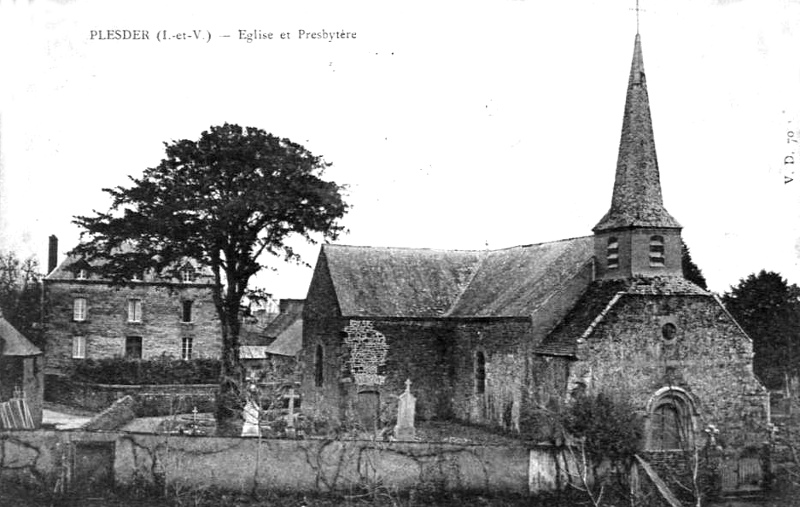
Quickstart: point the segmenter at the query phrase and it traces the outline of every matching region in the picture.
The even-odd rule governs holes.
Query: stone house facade
[[[719,440],[737,447],[763,442],[769,422],[769,395],[752,371],[753,343],[716,297],[684,278],[681,266],[681,225],[664,209],[639,34],[635,38],[611,207],[589,236],[491,251],[463,251],[323,245],[320,252],[303,312],[302,387],[305,404],[341,420],[356,418],[367,424],[391,422],[393,408],[407,378],[417,399],[417,418],[448,418],[546,438],[549,430],[541,415],[585,393],[607,392],[633,401],[645,418],[648,450],[669,450],[701,439],[709,424],[720,430]]]
[[[215,358],[221,356],[220,325],[211,294],[211,276],[203,270],[189,261],[180,269],[181,279],[167,278],[148,272],[124,287],[115,287],[92,272],[92,267],[81,259],[70,256],[59,265],[55,266],[51,237],[50,273],[44,278],[44,316],[46,347],[46,374],[67,374],[74,362],[89,359],[124,357],[135,359],[150,359],[165,355],[180,359]]]

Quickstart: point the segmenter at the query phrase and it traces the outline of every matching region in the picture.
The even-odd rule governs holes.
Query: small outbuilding
[[[43,352],[34,345],[7,321],[0,311],[0,428],[31,429],[41,426],[44,378],[43,365]]]

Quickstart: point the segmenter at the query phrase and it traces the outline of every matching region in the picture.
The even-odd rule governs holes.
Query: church
[[[751,340],[715,295],[683,278],[681,224],[664,208],[643,62],[641,37],[636,33],[610,208],[588,236],[494,250],[468,251],[328,245],[321,248],[303,311],[303,404],[338,420],[361,420],[365,425],[390,423],[407,379],[417,400],[417,419],[447,419],[545,438],[547,431],[541,415],[580,395],[604,392],[631,400],[644,416],[647,450],[679,449],[687,442],[700,442],[708,428],[719,430],[719,441],[737,449],[764,441],[769,420],[769,395],[752,370],[753,349]]]

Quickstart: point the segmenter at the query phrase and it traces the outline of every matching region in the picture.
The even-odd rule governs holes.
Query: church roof
[[[567,315],[542,342],[534,352],[545,355],[576,356],[579,342],[591,335],[596,326],[603,321],[607,313],[624,296],[668,296],[672,295],[713,297],[710,293],[682,277],[671,276],[667,277],[639,278],[624,280],[607,280],[593,282],[580,299]]]
[[[3,356],[33,356],[42,354],[41,350],[35,346],[17,330],[0,314],[0,351]]]
[[[419,318],[442,317],[472,318],[477,317],[528,317],[568,280],[591,260],[593,253],[592,237],[585,237],[491,251],[467,251],[325,245],[323,249],[342,315],[349,316],[415,317]]]
[[[680,224],[667,212],[663,205],[657,158],[644,69],[640,35],[636,33],[634,49],[627,91],[611,207],[609,211],[594,228],[594,232],[627,227],[647,227],[680,228]]]

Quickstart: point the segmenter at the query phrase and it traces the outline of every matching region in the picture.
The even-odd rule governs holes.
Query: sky
[[[325,177],[347,186],[347,201],[353,206],[343,222],[350,232],[337,241],[342,244],[450,249],[494,249],[588,235],[610,205],[625,94],[636,29],[635,0],[297,1],[0,1],[0,249],[35,256],[46,266],[48,235],[59,237],[61,257],[80,240],[71,217],[109,209],[110,200],[100,189],[120,185],[162,160],[165,141],[199,138],[202,131],[225,122],[256,127],[301,144],[332,164]],[[780,272],[789,282],[800,284],[800,172],[799,133],[800,107],[800,0],[640,0],[640,29],[665,207],[683,226],[683,237],[713,290],[722,293],[751,273],[764,269]],[[254,283],[280,298],[305,298],[312,268],[263,259],[275,269],[260,274]],[[148,40],[109,40],[107,30],[147,30]],[[300,37],[300,32],[348,32],[356,35],[332,40]],[[319,246],[294,244],[309,265],[315,264]],[[262,36],[248,43],[246,33]]]

